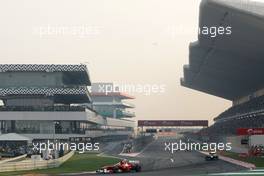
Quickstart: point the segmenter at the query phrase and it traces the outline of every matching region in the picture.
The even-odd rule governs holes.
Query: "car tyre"
[[[141,166],[137,165],[135,168],[136,173],[137,172],[141,172]]]

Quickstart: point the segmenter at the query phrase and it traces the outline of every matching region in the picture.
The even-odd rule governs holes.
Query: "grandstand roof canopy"
[[[0,73],[7,72],[44,72],[48,73],[55,72],[63,72],[64,74],[64,81],[72,84],[85,84],[90,86],[91,84],[89,74],[86,65],[81,64],[77,65],[65,65],[43,64],[0,64]]]
[[[219,35],[213,37],[199,33],[198,37],[198,41],[190,44],[189,65],[184,66],[184,78],[180,79],[183,86],[227,99],[232,100],[249,94],[264,87],[264,34],[264,3],[256,1],[240,0],[241,1],[227,0],[202,0],[200,7],[200,11],[199,24],[200,30],[204,27],[217,27],[221,26],[226,27],[232,27],[232,31],[231,35]]]

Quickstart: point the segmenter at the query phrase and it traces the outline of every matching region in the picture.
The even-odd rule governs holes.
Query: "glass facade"
[[[85,122],[75,121],[20,121],[10,120],[8,121],[0,121],[0,127],[1,133],[10,133],[39,134],[54,134],[52,133],[59,134],[85,134],[85,130],[96,128],[91,126],[92,125]]]

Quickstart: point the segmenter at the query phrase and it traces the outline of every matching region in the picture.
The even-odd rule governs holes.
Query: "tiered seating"
[[[243,103],[239,105],[233,106],[228,109],[222,113],[217,117],[214,119],[217,120],[227,118],[237,115],[239,115],[243,114],[260,110],[264,110],[264,96],[262,96],[255,98],[250,100],[250,101]]]
[[[239,128],[264,128],[264,116],[262,112],[262,109],[264,113],[264,96],[260,96],[249,101],[232,107],[228,109],[224,112],[220,114],[216,119],[215,117],[215,123],[211,126],[207,128],[201,130],[199,133],[203,134],[209,137],[210,137],[211,140],[216,141],[220,139],[224,136],[235,135],[236,135],[236,130]]]

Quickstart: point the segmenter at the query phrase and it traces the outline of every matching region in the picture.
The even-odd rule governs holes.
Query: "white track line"
[[[226,173],[212,174],[208,174],[211,175],[217,176],[226,175],[264,175],[264,172],[256,172],[258,173],[254,172],[250,173],[252,172],[244,172],[242,173],[236,172],[232,173]]]

